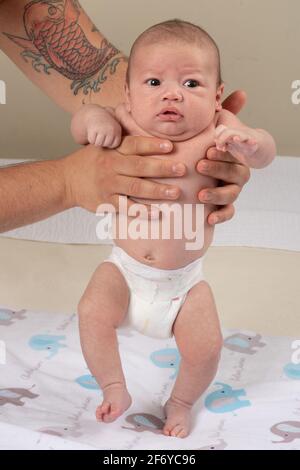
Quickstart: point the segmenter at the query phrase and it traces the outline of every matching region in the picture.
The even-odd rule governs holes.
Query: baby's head
[[[221,79],[219,50],[213,39],[201,28],[189,22],[178,20],[171,20],[153,26],[146,30],[137,38],[132,47],[128,65],[126,84],[126,94],[128,107],[134,119],[141,128],[150,134],[175,141],[186,140],[200,133],[213,121],[216,111],[221,110],[221,98],[224,86]]]

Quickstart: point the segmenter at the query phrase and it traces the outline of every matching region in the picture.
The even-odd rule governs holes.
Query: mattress
[[[30,311],[25,309],[16,310],[3,305],[0,309],[1,370],[0,381],[0,449],[100,449],[104,450],[153,449],[232,450],[247,449],[294,450],[300,448],[300,341],[295,342],[296,338],[264,336],[257,332],[242,330],[223,330],[224,346],[217,377],[194,408],[191,434],[185,439],[164,436],[161,431],[164,421],[162,405],[168,398],[177,374],[180,358],[174,339],[159,340],[143,336],[131,330],[119,332],[119,346],[128,388],[133,397],[133,406],[114,423],[106,424],[97,422],[94,415],[95,409],[101,399],[102,393],[87,367],[81,353],[78,335],[77,315],[73,311],[69,315]]]
[[[230,221],[216,227],[213,245],[218,246],[241,246],[300,251],[300,213],[299,202],[300,158],[278,156],[270,166],[259,170],[251,170],[251,179],[244,188],[235,204],[236,212],[235,217]],[[80,208],[73,208],[43,221],[5,233],[5,237],[63,243],[78,243],[99,244],[99,240],[96,235],[97,226],[101,218]],[[100,239],[101,244],[111,244],[110,238]],[[12,163],[8,160],[0,160],[0,166]]]

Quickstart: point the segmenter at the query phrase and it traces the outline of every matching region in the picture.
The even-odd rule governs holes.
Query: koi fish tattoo
[[[91,92],[99,92],[102,84],[106,81],[108,74],[114,74],[118,65],[122,59],[116,55],[120,52],[104,38],[99,48],[95,47],[88,39],[78,21],[81,10],[78,0],[33,0],[25,6],[23,18],[24,26],[27,37],[21,37],[10,34],[4,33],[9,39],[22,48],[21,56],[27,62],[31,60],[32,67],[38,72],[49,74],[52,68],[68,79],[72,81],[70,86],[75,96],[81,89],[85,95]]]

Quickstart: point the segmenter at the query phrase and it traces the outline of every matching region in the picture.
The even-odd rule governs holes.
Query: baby
[[[127,389],[119,354],[116,330],[120,325],[129,324],[143,334],[160,338],[169,338],[174,334],[181,357],[180,369],[170,397],[164,405],[166,420],[163,431],[168,436],[186,437],[189,433],[191,408],[213,380],[217,369],[222,345],[222,337],[214,299],[209,285],[205,282],[202,271],[202,259],[213,238],[213,228],[207,224],[207,216],[214,208],[207,203],[204,208],[203,231],[203,244],[196,249],[186,249],[187,235],[177,238],[172,228],[168,240],[161,236],[138,238],[116,236],[111,256],[97,268],[79,304],[79,318],[82,349],[89,368],[103,391],[103,401],[96,411],[97,419],[106,423],[114,421],[131,406],[131,398]],[[181,20],[171,20],[153,26],[139,36],[132,47],[128,67],[126,86],[126,103],[114,109],[85,104],[72,119],[73,138],[80,144],[88,143],[111,148],[118,147],[123,134],[154,136],[170,140],[173,144],[172,158],[177,162],[184,162],[181,178],[165,181],[180,188],[180,194],[176,202],[182,210],[188,203],[192,208],[191,215],[195,216],[199,201],[197,197],[199,190],[217,185],[218,181],[199,175],[195,168],[198,161],[205,156],[208,148],[215,146],[222,151],[228,151],[239,161],[253,168],[262,168],[272,161],[276,151],[273,139],[265,130],[247,128],[234,114],[222,109],[221,102],[224,86],[221,79],[219,51],[213,39],[200,27]],[[159,216],[151,218],[151,222],[160,228],[165,216],[162,210]],[[118,228],[124,220],[131,221],[135,217],[119,214],[116,221]],[[153,200],[134,200],[149,205]],[[149,222],[146,216],[140,224]]]

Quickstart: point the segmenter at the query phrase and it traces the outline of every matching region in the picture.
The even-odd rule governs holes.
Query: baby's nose
[[[174,87],[169,87],[168,89],[164,91],[163,98],[164,100],[181,101],[183,100],[183,96],[181,91],[179,87],[177,86],[172,86]]]

